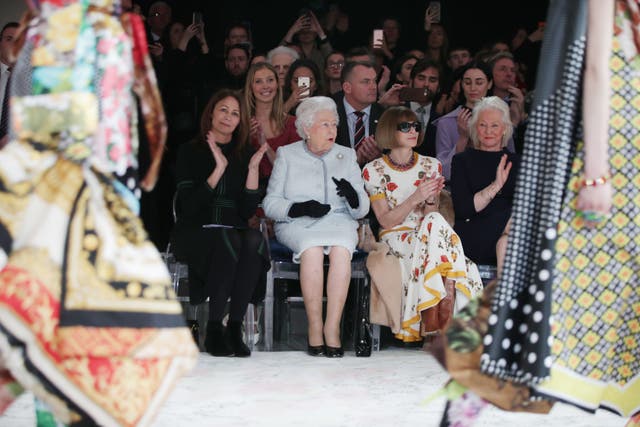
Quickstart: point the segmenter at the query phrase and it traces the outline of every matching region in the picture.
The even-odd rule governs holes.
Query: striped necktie
[[[365,134],[364,124],[363,117],[365,113],[361,111],[354,111],[354,113],[357,117],[354,128],[354,148],[357,148],[364,138]]]

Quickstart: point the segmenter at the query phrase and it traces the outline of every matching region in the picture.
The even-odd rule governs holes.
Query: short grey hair
[[[321,111],[331,111],[334,115],[337,122],[339,119],[336,103],[333,99],[325,96],[315,96],[304,99],[296,109],[296,119],[295,124],[297,132],[305,141],[308,137],[304,128],[310,128],[314,123],[316,114]]]
[[[278,46],[268,51],[267,56],[267,62],[271,64],[273,56],[280,54],[288,54],[292,59],[291,63],[299,58],[299,53],[295,50],[286,46]]]
[[[501,51],[496,53],[489,58],[489,65],[491,69],[491,70],[493,74],[493,69],[495,68],[496,62],[497,62],[502,59],[509,59],[514,63],[516,62],[513,54],[510,52]]]
[[[506,146],[513,133],[513,125],[511,121],[510,113],[508,104],[503,100],[496,96],[483,97],[474,107],[468,125],[468,132],[474,148],[479,148],[479,140],[476,126],[480,113],[487,110],[495,110],[501,112],[501,119],[505,127],[505,131],[502,137],[502,147]]]

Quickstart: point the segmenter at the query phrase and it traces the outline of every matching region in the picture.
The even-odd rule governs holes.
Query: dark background
[[[338,3],[342,9],[348,13],[355,45],[367,45],[372,28],[379,26],[381,17],[392,15],[399,18],[402,26],[402,33],[408,45],[425,49],[426,39],[423,28],[424,12],[429,0],[394,0],[386,2],[357,0],[343,1],[312,0],[308,1],[204,0],[165,0],[173,6],[174,18],[187,23],[191,21],[191,11],[198,10],[203,11],[207,34],[211,46],[217,53],[221,50],[225,27],[234,20],[246,20],[251,23],[256,51],[263,52],[277,45],[297,16],[301,8],[308,7],[320,13],[327,8],[327,3]],[[442,22],[449,35],[451,45],[466,45],[476,52],[483,44],[500,39],[509,41],[520,25],[532,32],[540,21],[544,21],[549,0],[530,0],[526,1],[510,0],[441,0]],[[146,0],[142,3],[146,6],[152,2]]]

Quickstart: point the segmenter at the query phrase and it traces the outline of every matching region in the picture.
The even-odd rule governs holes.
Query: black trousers
[[[248,305],[264,268],[264,258],[265,244],[262,234],[256,229],[229,229],[225,228],[216,230],[215,237],[217,239],[206,282],[206,288],[210,290],[209,319],[213,321],[221,321],[224,316],[226,303],[230,299],[229,321],[242,321]]]

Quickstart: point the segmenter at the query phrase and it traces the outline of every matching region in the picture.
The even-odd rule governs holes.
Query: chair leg
[[[254,349],[255,318],[254,305],[250,303],[247,308],[244,319],[244,329],[245,341],[250,350],[253,351]]]
[[[274,278],[273,273],[275,266],[272,261],[271,267],[267,273],[266,284],[266,290],[264,304],[264,351],[273,351],[273,330],[274,308]]]
[[[376,324],[371,324],[370,327],[371,327],[372,343],[372,351],[380,351],[381,347],[381,330],[380,325]]]

